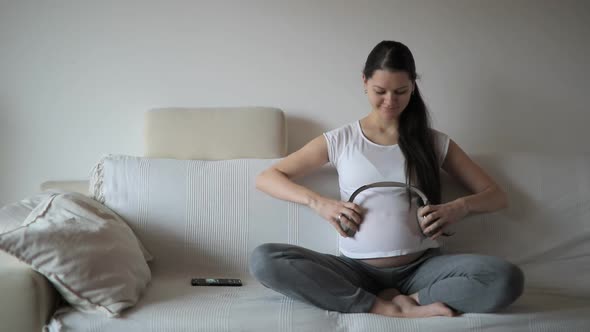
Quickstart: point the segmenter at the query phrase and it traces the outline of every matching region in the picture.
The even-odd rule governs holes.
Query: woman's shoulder
[[[434,139],[434,143],[436,148],[436,152],[439,162],[441,166],[446,156],[448,149],[450,141],[450,140],[449,136],[445,133],[441,131],[431,128],[431,131]]]
[[[357,133],[357,121],[349,123],[348,123],[335,128],[328,130],[323,134],[329,137],[336,137],[342,139],[349,139],[354,137]]]
[[[431,128],[430,129],[431,133],[435,140],[440,141],[445,141],[449,139],[449,136],[444,132],[437,129]]]
[[[337,165],[338,156],[340,156],[344,150],[348,147],[350,143],[356,141],[358,138],[358,133],[355,127],[355,123],[353,122],[341,126],[328,131],[323,134],[326,140],[328,148],[329,156],[329,160],[335,165]]]
[[[433,134],[438,136],[443,135],[447,136],[446,133],[445,133],[442,131],[434,128],[430,128],[430,129]]]
[[[355,130],[357,125],[358,121],[354,121],[354,122],[347,123],[334,128],[328,130],[327,132],[350,132]]]

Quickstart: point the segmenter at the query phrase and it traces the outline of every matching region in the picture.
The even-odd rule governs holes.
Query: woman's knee
[[[503,301],[505,306],[510,304],[520,297],[523,292],[524,288],[524,281],[525,279],[524,274],[521,269],[517,266],[509,262],[505,262],[506,266],[502,270],[503,272],[498,279],[499,279],[499,286],[503,291],[504,296]]]
[[[510,305],[520,297],[524,289],[524,274],[519,267],[507,261],[499,260],[493,267],[495,271],[495,279],[489,287],[490,292],[486,295],[490,301],[488,311],[497,311]]]
[[[284,252],[290,245],[275,243],[266,243],[256,247],[251,254],[249,260],[249,269],[251,274],[258,280],[262,282],[267,281],[277,275],[278,269],[278,258],[282,257]]]

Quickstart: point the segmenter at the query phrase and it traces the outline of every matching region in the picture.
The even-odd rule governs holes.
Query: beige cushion
[[[0,248],[26,263],[49,279],[65,300],[78,310],[89,312],[102,312],[110,316],[116,316],[124,309],[136,303],[150,280],[151,274],[138,241],[130,228],[112,212],[97,202],[79,193],[54,192],[34,209],[21,226],[0,235]]]
[[[89,181],[49,181],[44,183],[45,191],[12,203],[0,208],[0,234],[7,232],[22,225],[25,220],[34,209],[46,199],[58,192],[71,191],[68,189],[80,189],[83,183],[85,190],[73,191],[90,196],[87,194],[89,187]],[[117,214],[105,206],[101,204],[102,214],[112,214],[112,218],[116,218],[120,222],[124,222]],[[152,255],[146,249],[140,241],[139,243],[144,257],[148,262],[153,259]],[[75,185],[72,183],[78,183]]]
[[[284,113],[277,108],[256,107],[242,108],[199,108],[195,109],[179,108],[155,109],[145,113],[145,127],[144,140],[146,157],[161,158],[213,160],[247,158],[277,158],[285,156],[287,152],[287,139]]]
[[[34,208],[51,195],[51,193],[46,192],[40,193],[6,205],[0,209],[0,234],[13,229],[21,225]]]

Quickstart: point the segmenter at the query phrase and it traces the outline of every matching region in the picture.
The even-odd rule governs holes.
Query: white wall
[[[85,179],[91,167],[104,153],[142,154],[142,112],[153,107],[235,106],[254,105],[281,107],[288,115],[290,152],[323,131],[363,117],[369,110],[360,79],[362,67],[370,49],[383,38],[405,42],[415,55],[424,95],[431,110],[435,128],[446,132],[469,153],[496,151],[589,152],[587,125],[590,121],[586,104],[588,94],[590,13],[588,1],[508,0],[354,1],[350,0],[260,1],[46,1],[0,0],[0,205],[34,193],[41,182],[50,179]]]

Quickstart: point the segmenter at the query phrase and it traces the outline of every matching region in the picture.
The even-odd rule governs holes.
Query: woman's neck
[[[382,134],[392,134],[397,133],[398,129],[398,119],[396,118],[384,120],[379,115],[374,112],[365,117],[362,121],[372,129]]]

